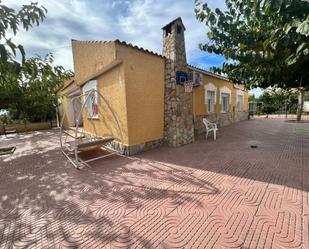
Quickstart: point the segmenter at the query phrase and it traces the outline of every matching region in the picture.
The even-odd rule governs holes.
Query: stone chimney
[[[166,143],[171,146],[177,147],[194,142],[194,134],[192,108],[192,93],[186,93],[182,82],[187,79],[187,67],[184,32],[185,28],[180,17],[179,17],[162,28],[163,30],[163,55],[166,57],[165,62],[165,91],[164,136]]]
[[[180,17],[163,27],[163,56],[173,61],[176,66],[180,68],[176,68],[185,71],[187,70],[186,52],[185,47],[185,40],[184,35],[185,27],[182,22],[181,18]]]

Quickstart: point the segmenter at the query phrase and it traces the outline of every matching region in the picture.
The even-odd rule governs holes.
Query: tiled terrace
[[[12,144],[17,146],[16,152],[11,156],[0,156],[0,248],[68,248],[245,248],[309,248],[309,123],[290,123],[279,120],[252,120],[238,123],[222,128],[217,141],[205,141],[202,136],[193,144],[176,149],[164,147],[129,158],[115,156],[92,163],[90,168],[75,170],[60,152],[58,145],[58,135],[56,130],[28,134],[0,140],[0,147]],[[249,148],[253,144],[257,144],[259,148]]]

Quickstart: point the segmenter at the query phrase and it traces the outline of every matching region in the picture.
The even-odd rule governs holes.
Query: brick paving
[[[281,120],[250,120],[221,128],[218,141],[206,140],[202,136],[193,144],[176,149],[164,147],[129,158],[115,157],[104,159],[91,164],[91,167],[78,171],[71,166],[60,152],[58,145],[57,131],[38,132],[6,139],[0,137],[0,146],[15,144],[17,149],[13,156],[0,157],[0,248],[7,248],[255,248],[309,248],[309,134],[308,130],[309,124],[288,123]],[[259,148],[249,148],[253,144]]]

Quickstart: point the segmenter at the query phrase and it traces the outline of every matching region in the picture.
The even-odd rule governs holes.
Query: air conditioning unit
[[[203,77],[202,73],[197,72],[193,71],[192,74],[192,79],[195,86],[198,86],[203,85]]]

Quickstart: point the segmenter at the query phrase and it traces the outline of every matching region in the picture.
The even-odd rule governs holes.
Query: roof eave
[[[227,81],[231,82],[230,81],[227,77],[216,74],[200,68],[194,66],[187,64],[189,65],[187,65],[189,69],[200,71],[200,72],[210,76],[218,78],[223,80]]]
[[[85,78],[79,83],[76,84],[81,87],[87,83],[89,81],[95,79],[105,73],[111,70],[121,64],[122,64],[123,61],[118,59],[116,59],[104,67],[100,70],[89,76]]]
[[[73,77],[67,85],[64,84],[59,87],[56,91],[57,94],[59,91],[62,91],[69,87],[69,86],[75,82],[74,78]]]

